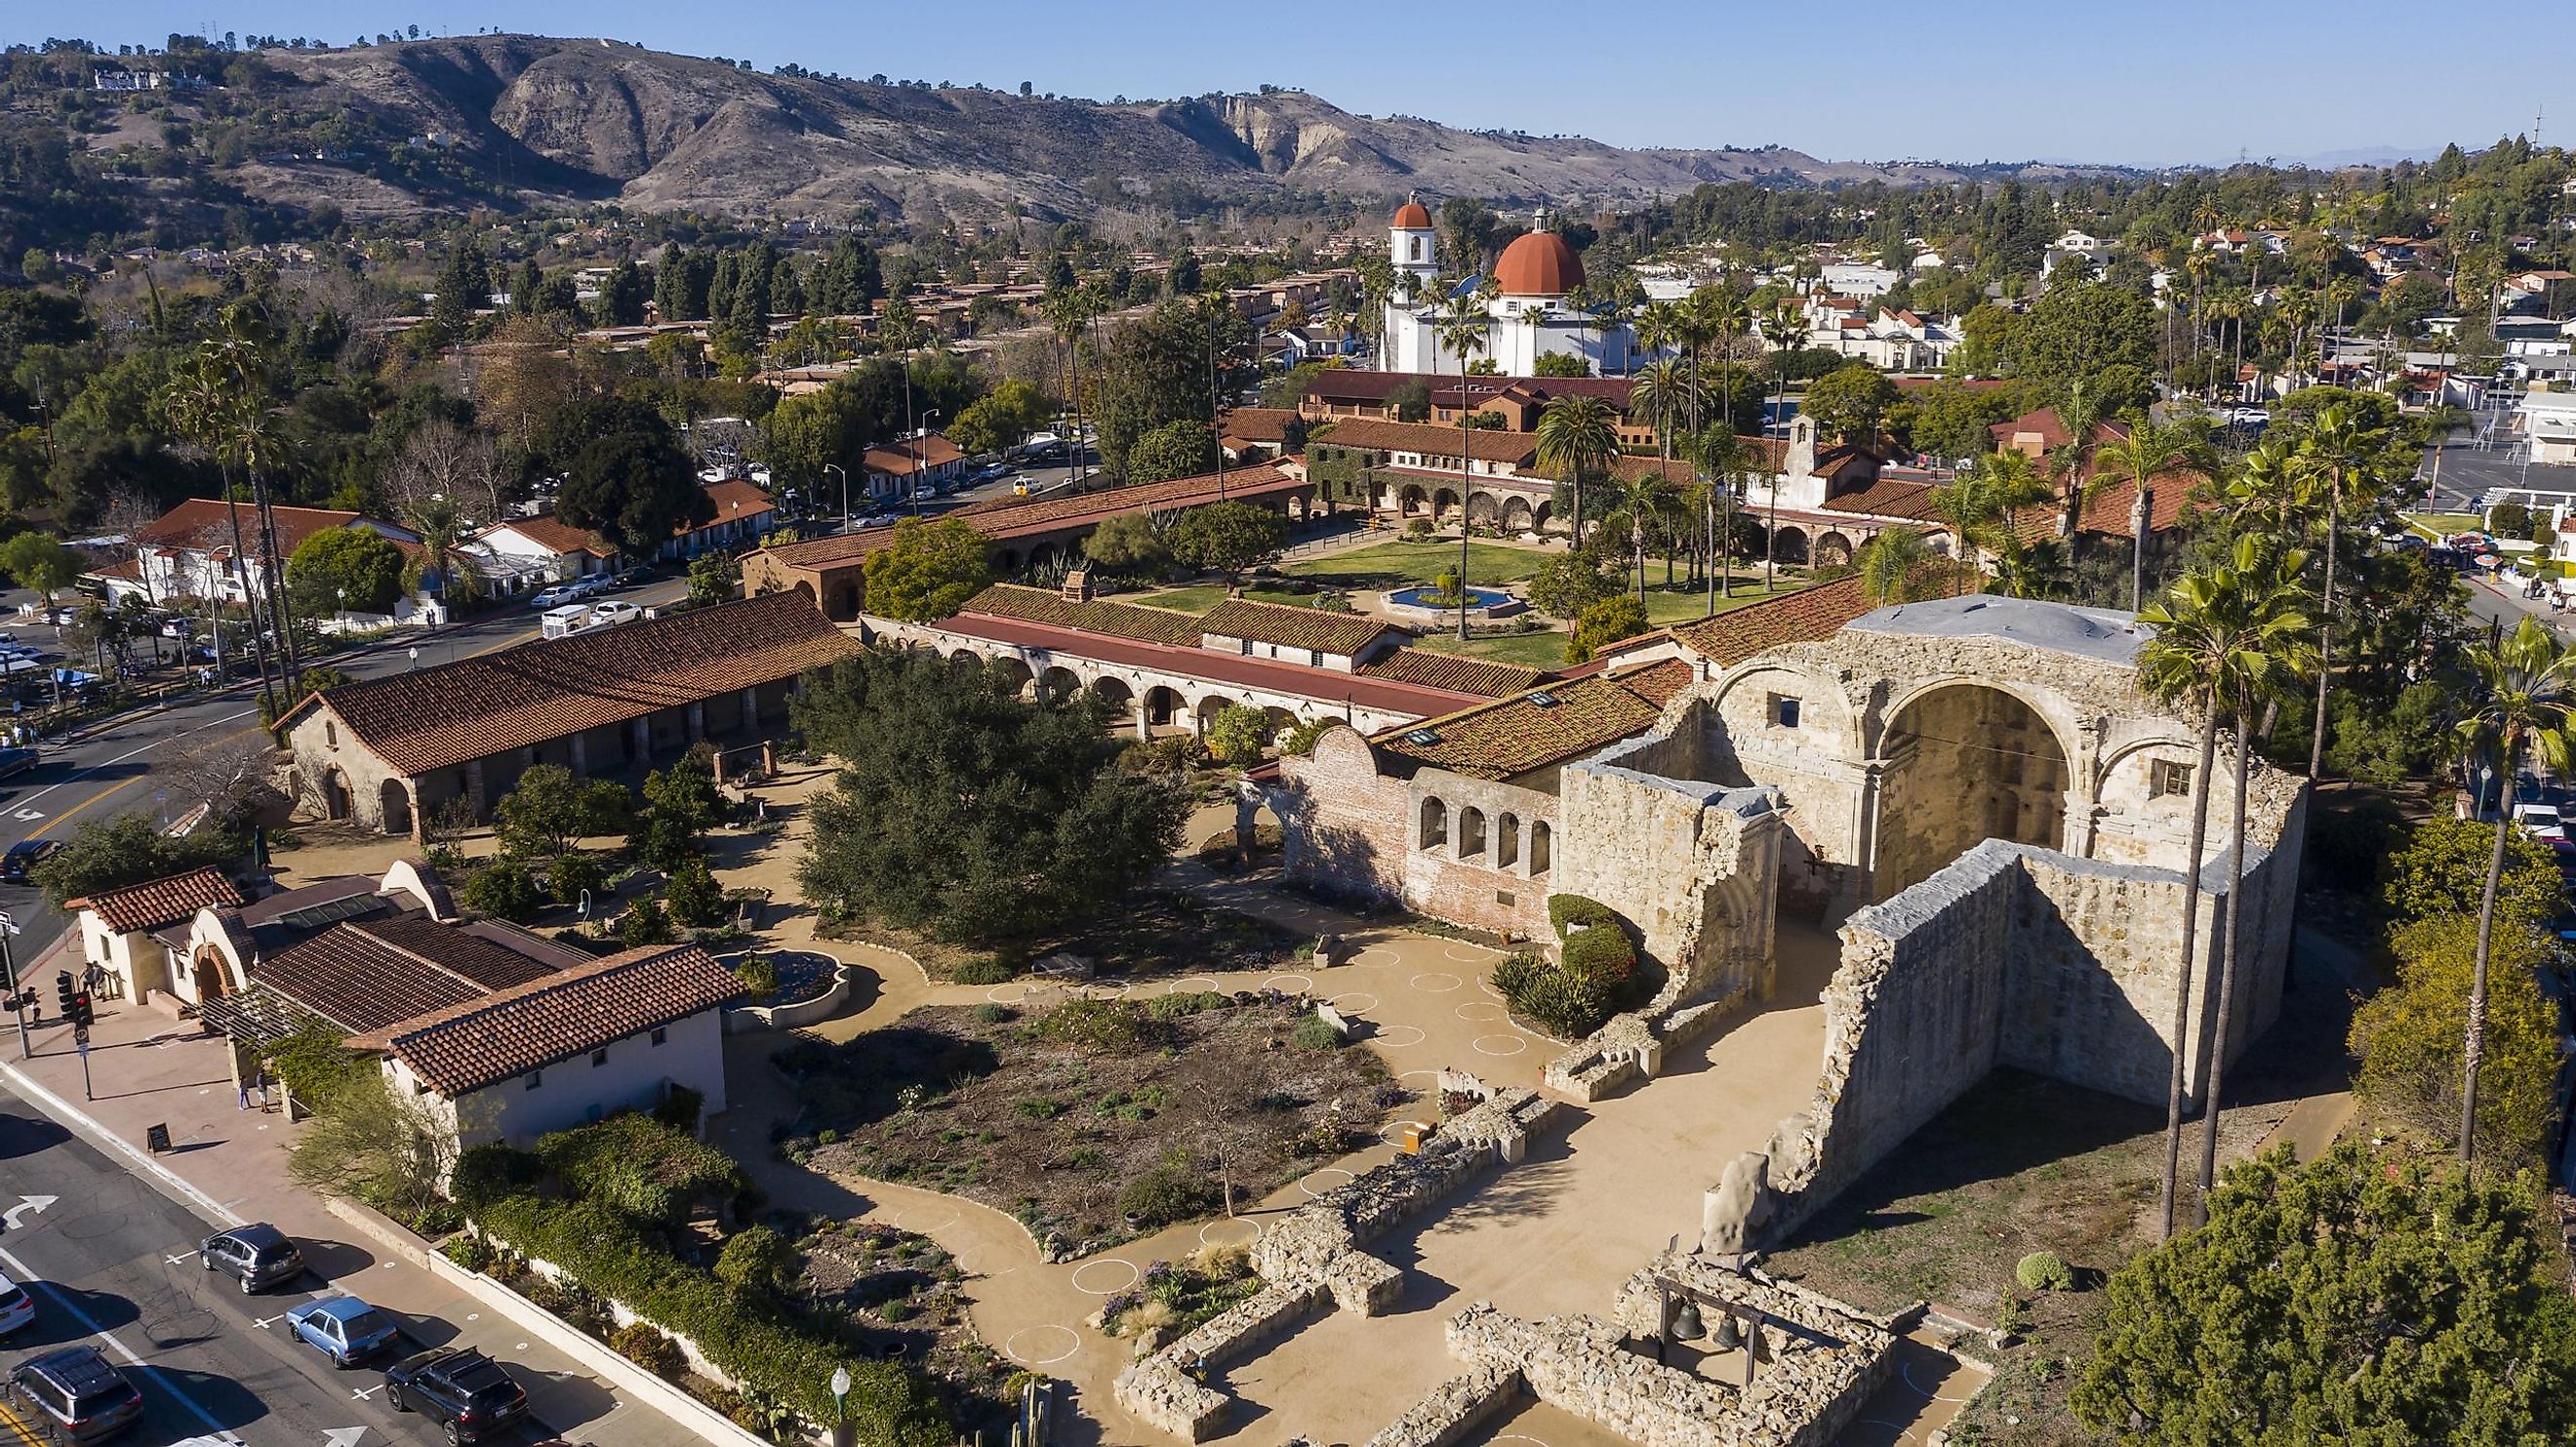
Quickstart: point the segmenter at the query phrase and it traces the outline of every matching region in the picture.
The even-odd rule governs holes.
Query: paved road
[[[324,1283],[249,1298],[199,1268],[192,1253],[206,1228],[193,1216],[14,1095],[0,1089],[0,1157],[7,1179],[0,1211],[41,1196],[55,1198],[41,1213],[23,1209],[0,1237],[0,1268],[37,1297],[37,1319],[6,1344],[8,1367],[42,1350],[66,1344],[94,1344],[141,1386],[148,1407],[133,1447],[162,1447],[188,1437],[232,1433],[251,1447],[368,1447],[441,1441],[416,1415],[396,1415],[385,1405],[378,1371],[334,1372],[317,1353],[288,1341],[277,1315]],[[424,1345],[441,1344],[451,1334],[440,1322],[414,1323]],[[0,1440],[22,1440],[16,1425],[0,1414]],[[364,1271],[366,1261],[317,1262]],[[27,1407],[0,1403],[23,1422]],[[348,1428],[366,1429],[353,1445]]]
[[[153,770],[173,757],[219,740],[246,738],[258,728],[256,682],[221,695],[195,699],[169,709],[129,716],[69,744],[45,746],[40,766],[0,787],[0,849],[29,837],[63,838],[81,821],[146,808],[170,818],[182,814],[197,801]],[[386,642],[334,665],[359,678],[376,677],[523,643],[539,636],[536,612],[514,607],[424,640]],[[32,887],[0,883],[0,905],[25,931],[11,942],[19,961],[33,960],[66,926]],[[612,595],[649,606],[668,604],[686,595],[686,580],[674,578]],[[50,643],[51,628],[40,625],[0,631],[21,632]]]

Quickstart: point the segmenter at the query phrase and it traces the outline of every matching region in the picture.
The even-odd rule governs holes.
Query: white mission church
[[[1567,297],[1585,281],[1580,259],[1563,237],[1544,229],[1544,213],[1537,215],[1531,230],[1506,245],[1495,266],[1483,343],[1468,360],[1492,360],[1502,376],[1534,376],[1539,356],[1579,356],[1597,376],[1627,370],[1635,348],[1634,334],[1624,321],[1608,321],[1570,305]],[[1439,343],[1439,323],[1445,299],[1438,289],[1437,240],[1430,212],[1418,201],[1408,201],[1395,213],[1390,230],[1390,255],[1398,287],[1385,305],[1382,369],[1405,372],[1457,371],[1459,356]]]

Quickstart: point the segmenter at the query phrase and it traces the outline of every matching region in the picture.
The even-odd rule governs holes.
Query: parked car
[[[997,462],[981,468],[973,476],[972,481],[979,484],[999,480],[1014,475],[1018,469],[1006,462]]]
[[[255,1222],[206,1237],[200,1248],[201,1265],[206,1271],[221,1271],[236,1278],[243,1293],[248,1294],[300,1278],[307,1268],[295,1243],[273,1225]]]
[[[501,1366],[479,1350],[444,1346],[403,1359],[386,1369],[387,1399],[397,1413],[417,1411],[440,1424],[452,1445],[481,1441],[516,1423],[527,1411],[526,1393]]]
[[[559,583],[540,590],[531,597],[530,606],[532,610],[542,611],[554,609],[574,600],[579,596],[576,583]]]
[[[36,1313],[32,1294],[0,1274],[0,1337],[10,1336],[33,1321]]]
[[[541,617],[541,635],[548,639],[560,638],[587,628],[591,621],[591,606],[580,602],[572,602],[547,610]]]
[[[577,600],[596,596],[612,590],[617,584],[614,576],[603,572],[586,576],[569,585],[568,600]]]
[[[290,1308],[284,1317],[293,1335],[327,1355],[336,1367],[349,1368],[393,1347],[401,1331],[393,1318],[352,1295],[331,1295]]]
[[[623,570],[614,575],[615,587],[632,587],[644,585],[652,580],[652,569],[644,567],[636,567]]]
[[[2525,832],[2540,840],[2553,843],[2562,842],[2567,838],[2565,822],[2557,806],[2549,803],[2520,802],[2515,804],[2513,811],[2515,823]]]
[[[67,1443],[87,1443],[110,1437],[134,1424],[141,1417],[145,1403],[135,1385],[115,1369],[95,1347],[83,1345],[58,1348],[21,1362],[9,1381],[16,1400],[32,1411],[50,1434]]]
[[[0,857],[0,881],[15,883],[29,883],[32,868],[61,847],[59,841],[40,837],[22,840],[10,846]]]
[[[37,749],[29,747],[0,747],[0,779],[5,779],[30,770],[40,761],[41,755]]]
[[[592,626],[612,626],[638,620],[643,616],[642,606],[629,601],[612,600],[593,605],[590,616]]]

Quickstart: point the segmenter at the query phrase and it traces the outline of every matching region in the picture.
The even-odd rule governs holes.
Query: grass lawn
[[[1281,571],[1341,588],[1379,590],[1433,582],[1442,570],[1456,568],[1460,557],[1457,542],[1390,542],[1288,565]],[[1469,544],[1467,559],[1468,579],[1471,586],[1523,581],[1531,577],[1550,554],[1538,550],[1480,542]]]
[[[1553,630],[1521,634],[1510,634],[1475,638],[1461,644],[1453,632],[1426,634],[1414,646],[1505,664],[1513,664],[1551,670],[1564,667],[1567,634]]]
[[[1650,569],[1650,583],[1646,598],[1648,620],[1655,627],[1700,620],[1707,615],[1708,598],[1705,587],[1666,591],[1652,581],[1654,574]],[[1717,598],[1717,612],[1722,614],[1777,595],[1795,591],[1807,585],[1804,578],[1779,577],[1775,588],[1766,593],[1758,570],[1749,577],[1739,576],[1734,580],[1731,597]]]
[[[2409,512],[2400,515],[2415,529],[2437,540],[2462,531],[2484,530],[2484,520],[2474,514],[2459,513]]]

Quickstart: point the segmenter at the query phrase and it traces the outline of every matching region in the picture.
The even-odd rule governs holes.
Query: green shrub
[[[1600,926],[1619,926],[1619,916],[1607,906],[1587,897],[1568,893],[1551,895],[1547,901],[1551,927],[1562,941],[1574,929]]]
[[[638,1320],[616,1330],[609,1336],[607,1344],[620,1355],[666,1380],[676,1380],[687,1371],[686,1355],[673,1339],[647,1322]]]
[[[535,881],[526,867],[514,860],[496,860],[478,871],[463,889],[462,902],[471,912],[514,923],[524,923],[534,918],[541,902]]]
[[[2051,1251],[2042,1250],[2030,1253],[2021,1258],[2015,1267],[2015,1278],[2026,1291],[2068,1291],[2075,1285],[2072,1270],[2060,1256]]]
[[[597,856],[586,852],[574,851],[560,856],[548,867],[547,889],[555,902],[565,906],[577,906],[585,893],[598,893],[607,879],[605,867]]]
[[[1016,1018],[1018,1012],[1010,1006],[996,1002],[987,1002],[974,1006],[972,1016],[977,1022],[990,1025],[1006,1023]]]
[[[1227,1008],[1233,1003],[1228,995],[1211,991],[1198,991],[1154,997],[1145,1002],[1144,1009],[1149,1018],[1158,1021],[1172,1021],[1209,1010]]]
[[[1181,1161],[1168,1161],[1135,1177],[1119,1194],[1118,1207],[1122,1214],[1133,1219],[1141,1229],[1152,1230],[1206,1213],[1218,1204],[1219,1193],[1204,1176]]]
[[[1611,987],[1543,963],[1517,981],[1519,989],[1504,991],[1509,1007],[1562,1039],[1581,1039],[1599,1028],[1615,1010]]]
[[[669,917],[659,901],[647,898],[638,900],[621,917],[618,928],[619,941],[629,949],[673,943],[676,937]]]
[[[545,1168],[535,1155],[503,1144],[495,1143],[471,1147],[460,1154],[452,1174],[449,1189],[450,1198],[469,1213],[498,1200],[533,1190],[541,1179]]]
[[[1130,1055],[1163,1046],[1174,1036],[1165,1018],[1151,1015],[1140,1003],[1126,1000],[1076,999],[1065,1003],[1035,1020],[1034,1029],[1039,1036],[1099,1053]]]
[[[1299,1019],[1291,1034],[1292,1043],[1302,1049],[1321,1052],[1340,1048],[1345,1042],[1343,1032],[1316,1014],[1309,1014]]]
[[[753,1226],[726,1240],[713,1267],[716,1278],[741,1293],[758,1296],[774,1296],[785,1291],[795,1280],[801,1264],[796,1248],[778,1232],[766,1226]]]
[[[882,1303],[877,1311],[885,1322],[898,1324],[910,1318],[914,1313],[915,1309],[912,1303],[906,1299],[897,1298]]]
[[[955,982],[962,985],[997,985],[1016,978],[1020,971],[1016,967],[997,958],[986,958],[967,961],[955,967],[952,973]]]
[[[1565,972],[1607,992],[1613,991],[1633,974],[1636,963],[1634,948],[1623,931],[1614,925],[1596,925],[1578,931],[1567,937],[1562,950]]]
[[[1508,999],[1520,994],[1537,974],[1553,968],[1545,958],[1534,953],[1524,951],[1509,954],[1495,964],[1491,974],[1493,988]]]
[[[744,955],[734,966],[732,971],[757,1001],[767,1001],[778,993],[780,982],[776,965],[766,954],[754,952]]]
[[[683,1134],[694,1136],[704,1104],[703,1092],[673,1082],[667,1086],[664,1097],[651,1111],[651,1118],[662,1125]]]
[[[669,875],[665,895],[670,915],[680,925],[693,928],[712,927],[726,915],[723,893],[703,859],[690,858],[680,863]]]
[[[445,1244],[442,1251],[450,1260],[467,1271],[480,1273],[489,1271],[495,1262],[495,1253],[489,1242],[479,1235],[468,1233],[456,1237]]]

